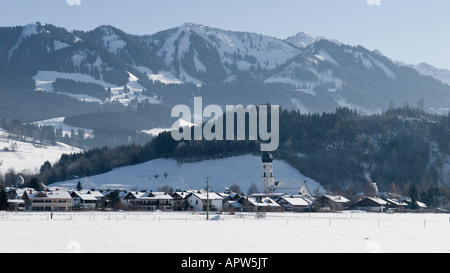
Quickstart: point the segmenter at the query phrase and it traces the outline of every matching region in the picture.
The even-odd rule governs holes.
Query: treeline
[[[56,132],[52,126],[42,126],[35,124],[29,124],[31,123],[23,124],[19,120],[11,119],[0,119],[0,128],[4,129],[10,133],[10,138],[20,141],[34,142],[38,142],[45,145],[56,145]]]
[[[171,127],[174,121],[171,117],[171,109],[164,105],[160,104],[151,104],[145,101],[138,103],[133,107],[121,107],[122,111],[109,110],[105,108],[96,112],[73,116],[65,118],[64,123],[71,126],[89,129],[100,129],[123,130],[142,130],[156,128]]]
[[[101,85],[93,83],[88,83],[82,82],[66,79],[57,78],[53,84],[53,89],[58,92],[64,92],[74,94],[83,94],[87,95],[104,100],[111,97],[111,88],[106,89]]]
[[[376,182],[380,191],[389,191],[394,184],[398,189],[406,189],[406,185],[414,184],[421,193],[433,187],[441,187],[449,184],[448,165],[445,160],[448,155],[448,144],[440,145],[450,142],[450,128],[449,117],[429,115],[418,109],[406,107],[399,109],[392,109],[380,115],[364,116],[345,108],[340,108],[334,113],[312,114],[302,114],[297,111],[281,110],[280,115],[280,144],[278,150],[273,153],[276,159],[285,160],[305,175],[316,180],[331,191],[363,191],[368,180]],[[176,142],[168,132],[160,135],[144,145],[128,145],[112,148],[104,147],[77,154],[63,155],[58,163],[39,175],[42,182],[48,183],[70,179],[75,175],[81,177],[103,173],[117,167],[136,164],[159,158],[173,158],[182,162],[227,157],[251,153],[260,155],[260,141],[190,141],[182,140]]]

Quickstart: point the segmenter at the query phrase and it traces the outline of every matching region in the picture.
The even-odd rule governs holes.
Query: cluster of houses
[[[317,196],[313,196],[304,182],[297,194],[272,193],[257,193],[246,196],[226,190],[222,192],[208,192],[204,190],[186,190],[172,193],[147,191],[108,191],[86,190],[67,190],[62,188],[50,187],[40,191],[29,188],[7,188],[6,190],[11,210],[44,211],[95,210],[119,209],[141,211],[204,211],[239,212],[322,212],[337,211],[349,209],[356,210],[363,210],[371,212],[398,211],[408,210],[410,198],[384,193],[376,197],[362,196],[353,202],[343,196],[328,194]],[[117,202],[112,206],[111,193],[116,194]],[[425,204],[418,202],[419,207],[426,208]]]
[[[223,192],[210,192],[202,189],[178,191],[172,193],[147,191],[128,191],[68,190],[61,188],[49,187],[39,191],[29,188],[6,188],[10,210],[52,211],[120,209],[153,211],[157,210],[168,211],[206,211],[251,212],[280,212],[287,211],[291,212],[338,211],[347,209],[362,210],[373,212],[396,211],[403,211],[408,209],[412,200],[408,197],[403,197],[395,194],[387,193],[378,194],[376,184],[372,184],[377,192],[368,197],[363,195],[352,198],[352,202],[344,196],[329,194],[318,196],[313,196],[307,186],[306,182],[300,183],[275,182],[273,174],[272,155],[266,152],[262,156],[262,171],[261,182],[262,192],[246,196],[232,192],[227,189]],[[417,201],[416,206],[423,209],[427,208],[425,204]]]

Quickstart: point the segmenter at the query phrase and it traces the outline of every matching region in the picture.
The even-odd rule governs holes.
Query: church
[[[273,155],[269,152],[265,151],[261,157],[262,163],[261,191],[261,192],[270,196],[278,196],[287,194],[290,195],[301,195],[312,196],[312,195],[305,182],[301,181],[287,182],[279,181],[275,181],[273,166]]]

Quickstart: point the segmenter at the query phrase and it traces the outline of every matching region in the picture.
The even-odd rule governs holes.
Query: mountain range
[[[168,108],[162,113],[169,113],[170,108],[177,104],[192,104],[194,96],[202,96],[204,103],[223,105],[230,104],[254,104],[269,103],[306,113],[332,112],[338,107],[347,107],[364,114],[380,113],[394,106],[417,105],[430,112],[447,114],[450,103],[450,71],[436,68],[426,64],[410,65],[393,60],[376,50],[371,51],[359,45],[355,46],[301,32],[284,40],[262,34],[231,31],[190,23],[149,35],[133,35],[111,26],[101,26],[91,31],[72,31],[49,24],[34,23],[22,26],[0,28],[0,117],[14,117],[28,122],[64,116],[74,121],[78,115],[90,115],[90,121],[100,119],[101,111],[133,111],[139,103]],[[171,125],[172,119],[154,115],[147,118],[155,120],[154,127]],[[93,130],[93,124],[69,124]]]

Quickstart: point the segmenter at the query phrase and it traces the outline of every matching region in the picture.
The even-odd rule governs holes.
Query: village
[[[221,192],[214,192],[207,189],[194,189],[178,190],[173,192],[144,190],[118,190],[74,189],[47,186],[41,191],[32,188],[14,187],[6,187],[6,193],[10,210],[29,211],[58,211],[115,210],[146,211],[191,211],[234,212],[334,212],[346,210],[360,210],[370,212],[402,212],[409,211],[411,207],[411,198],[392,193],[379,192],[375,183],[370,183],[372,188],[370,193],[361,193],[355,196],[347,197],[330,193],[313,195],[305,182],[294,183],[276,182],[273,173],[273,156],[266,151],[262,156],[262,171],[261,182],[262,192],[247,194],[234,192],[228,188]],[[429,211],[426,204],[414,200],[415,211]]]

